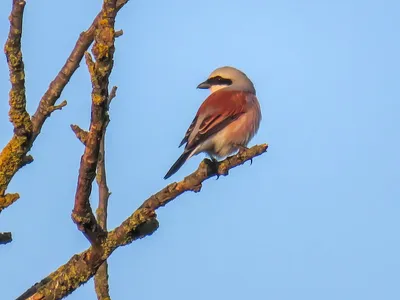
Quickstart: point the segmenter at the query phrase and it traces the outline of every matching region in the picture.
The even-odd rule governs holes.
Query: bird
[[[205,153],[215,162],[219,159],[226,157],[238,151],[244,151],[250,141],[258,131],[262,117],[260,105],[256,95],[256,91],[252,82],[245,73],[231,66],[226,66],[218,68],[211,72],[207,79],[196,87],[199,89],[209,89],[210,94],[200,106],[179,147],[185,145],[183,153],[172,166],[163,179],[167,179],[177,172],[189,158],[200,153]]]

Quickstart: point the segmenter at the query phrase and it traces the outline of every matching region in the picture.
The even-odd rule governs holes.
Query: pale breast
[[[230,155],[238,150],[238,145],[246,147],[247,145],[257,132],[259,128],[260,122],[262,117],[259,103],[255,95],[250,95],[249,97],[248,110],[238,118],[238,119],[231,123],[222,130],[213,136],[210,140],[209,146],[210,150],[210,154],[219,157],[224,157]]]

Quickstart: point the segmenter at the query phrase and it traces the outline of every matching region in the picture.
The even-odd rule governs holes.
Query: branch
[[[43,96],[35,113],[32,117],[33,129],[32,144],[40,133],[41,129],[49,114],[48,112],[52,109],[59,98],[63,90],[68,83],[74,73],[78,68],[81,61],[85,53],[94,40],[95,33],[97,24],[101,18],[103,11],[100,11],[88,29],[80,34],[79,38],[67,60],[55,78],[50,84],[48,89]],[[130,0],[118,0],[116,6],[116,12],[117,12]]]
[[[100,244],[101,239],[107,234],[97,222],[91,208],[89,199],[95,174],[99,156],[100,142],[103,136],[105,125],[108,119],[107,113],[109,96],[108,91],[109,77],[112,71],[113,63],[115,32],[114,28],[116,13],[116,0],[104,0],[101,18],[99,20],[95,36],[95,42],[92,51],[96,61],[94,63],[89,53],[86,53],[86,60],[91,78],[92,84],[92,101],[90,130],[87,136],[84,153],[81,159],[74,208],[72,214],[72,218],[78,227],[92,244]]]
[[[115,37],[117,38],[123,35],[123,30],[119,30],[115,32]]]
[[[110,194],[109,189],[107,184],[107,180],[105,164],[105,135],[107,127],[109,123],[109,118],[107,113],[107,120],[104,126],[102,139],[100,143],[99,157],[97,167],[97,172],[96,179],[99,189],[99,203],[98,207],[96,211],[96,216],[98,223],[103,230],[107,233],[107,223],[108,201]],[[94,278],[95,289],[97,296],[98,300],[106,300],[111,299],[109,294],[108,273],[108,265],[107,260],[99,267]],[[109,97],[107,101],[107,112],[108,112],[110,103],[114,97],[115,99],[117,87],[115,85],[111,91]]]
[[[5,233],[0,233],[0,244],[4,244],[3,245],[11,242],[12,240],[12,236],[11,232],[3,232]]]
[[[9,103],[10,107],[9,116],[14,128],[14,133],[18,136],[27,138],[30,136],[32,129],[32,124],[29,115],[26,110],[25,79],[24,65],[22,57],[21,44],[23,13],[26,2],[22,0],[13,0],[13,5],[10,17],[9,16],[10,24],[10,31],[4,48],[9,68],[11,85],[12,85],[9,95]]]
[[[14,193],[12,194],[8,193],[3,196],[0,196],[0,212],[4,209],[11,205],[12,204],[17,200],[19,199],[19,195],[18,193]]]
[[[94,40],[96,25],[103,14],[101,10],[87,31],[81,33],[72,51],[64,65],[49,86],[49,87],[41,99],[37,109],[30,121],[24,113],[18,117],[14,114],[14,108],[21,111],[25,108],[25,96],[21,97],[18,101],[12,101],[13,105],[12,117],[13,125],[17,125],[17,130],[14,129],[14,135],[8,143],[0,153],[0,211],[12,204],[19,198],[19,194],[5,194],[7,188],[11,180],[18,170],[26,164],[24,160],[41,130],[46,120],[54,110],[60,109],[67,104],[64,102],[59,105],[55,105],[65,87],[79,66],[84,54]],[[20,45],[21,28],[22,22],[22,16],[25,0],[13,0],[13,7],[10,19],[11,26],[10,33],[20,38],[12,38],[10,43],[11,49],[5,49],[6,53],[15,53],[10,50],[16,49],[15,46]],[[13,76],[10,81],[14,79],[19,82],[23,82],[24,78],[23,68],[22,71]],[[117,13],[130,0],[118,0],[116,6]],[[18,64],[18,59],[22,60],[22,56],[13,55],[9,61],[13,64]],[[23,94],[12,93],[17,98]],[[6,48],[8,44],[10,37],[7,41]],[[19,67],[23,67],[22,63]]]
[[[61,299],[72,293],[75,290],[81,285],[89,280],[96,272],[100,266],[111,254],[118,246],[111,240],[107,242],[104,242],[102,248],[95,248],[92,246],[84,252],[74,255],[67,263],[33,286],[20,296],[16,300],[52,300]],[[132,227],[130,234],[132,241],[142,238],[153,233],[158,227],[158,221],[154,218],[146,222],[144,222],[139,226]]]
[[[75,134],[78,139],[85,145],[86,145],[87,138],[88,136],[88,132],[82,129],[77,125],[72,124],[70,126],[72,130]]]
[[[80,128],[78,125],[72,124],[70,126],[72,130],[75,134],[78,139],[82,142],[82,144],[86,145],[86,141],[88,136],[88,132]],[[107,113],[108,111],[108,107],[113,98],[116,96],[117,87],[115,85],[110,92],[107,104]]]
[[[155,210],[171,201],[186,191],[192,191],[196,192],[200,191],[202,182],[214,176],[227,175],[229,170],[246,162],[266,152],[268,145],[267,144],[257,145],[238,154],[230,157],[216,164],[207,159],[203,160],[198,169],[190,175],[184,178],[184,180],[170,184],[160,191],[149,198],[129,217],[119,226],[110,232],[105,240],[103,240],[100,247],[101,251],[94,251],[93,247],[79,254],[75,255],[64,265],[24,293],[19,299],[39,299],[43,300],[60,299],[68,295],[82,284],[88,281],[96,272],[100,266],[111,254],[117,248],[129,244],[138,239],[152,234],[158,227]]]
[[[32,123],[29,115],[26,109],[25,80],[25,75],[21,47],[22,27],[24,7],[26,3],[22,0],[13,0],[12,10],[9,18],[10,22],[10,28],[8,38],[5,44],[4,49],[9,69],[9,76],[11,83],[11,88],[9,94],[9,106],[10,104],[9,117],[14,129],[14,134],[12,138],[0,154],[0,211],[13,203],[19,198],[18,194],[12,194],[4,195],[12,176],[22,167],[22,159],[25,155],[28,147],[28,142],[32,132]]]
[[[107,184],[106,176],[105,163],[105,135],[103,135],[100,146],[100,156],[97,167],[97,183],[99,187],[99,203],[98,207],[96,211],[97,220],[101,228],[105,231],[107,231],[107,221],[108,201],[110,194]],[[109,294],[108,273],[108,265],[107,261],[105,261],[99,268],[95,275],[94,280],[95,289],[97,296],[98,300],[111,299]]]

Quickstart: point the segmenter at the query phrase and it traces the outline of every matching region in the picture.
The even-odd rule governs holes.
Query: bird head
[[[211,93],[213,93],[220,89],[225,88],[230,90],[234,90],[250,92],[256,94],[254,86],[250,79],[241,71],[233,67],[226,66],[219,68],[215,69],[209,76],[207,80],[199,84],[196,88],[203,89],[209,89]]]

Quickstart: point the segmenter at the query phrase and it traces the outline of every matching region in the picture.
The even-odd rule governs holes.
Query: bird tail
[[[191,157],[192,151],[184,151],[183,153],[172,166],[165,176],[164,179],[167,179],[178,171],[187,160],[188,159]]]

